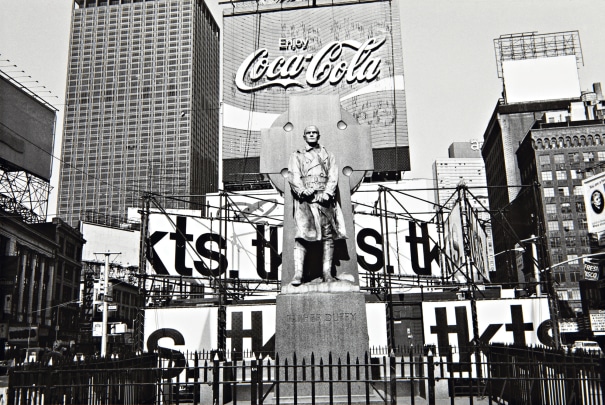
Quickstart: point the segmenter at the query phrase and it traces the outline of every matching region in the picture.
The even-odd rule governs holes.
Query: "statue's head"
[[[316,144],[320,138],[320,134],[319,130],[317,126],[311,125],[304,129],[303,137],[308,144]]]

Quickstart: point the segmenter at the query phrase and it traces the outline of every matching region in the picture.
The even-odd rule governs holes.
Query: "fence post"
[[[219,358],[218,353],[216,353],[213,360],[213,405],[220,405],[220,384],[219,377],[220,379]]]
[[[393,351],[391,350],[389,357],[389,371],[390,385],[391,401],[391,405],[397,405],[397,400],[396,377],[396,359]]]
[[[257,390],[258,404],[263,405],[263,376],[264,370],[263,359],[262,354],[259,354],[257,366],[257,377],[256,382]]]
[[[428,393],[428,401],[429,405],[435,405],[435,381],[434,358],[432,350],[433,349],[429,349],[427,355],[427,359]]]
[[[257,399],[258,385],[257,387],[258,375],[258,368],[256,356],[255,357],[254,353],[251,362],[251,405],[256,405],[258,404]]]

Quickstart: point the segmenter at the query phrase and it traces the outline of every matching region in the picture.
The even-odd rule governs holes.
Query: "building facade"
[[[550,121],[546,118],[534,125],[520,146],[517,153],[523,184],[540,184],[535,193],[536,201],[527,203],[528,208],[526,212],[527,222],[543,229],[543,240],[545,258],[541,258],[542,268],[550,267],[550,274],[545,275],[551,278],[559,300],[568,303],[571,310],[581,311],[580,291],[578,282],[584,278],[584,264],[586,260],[580,257],[591,253],[591,241],[587,228],[586,211],[582,181],[586,177],[591,176],[605,164],[605,126],[601,119],[558,122]],[[535,210],[530,210],[532,205],[537,208],[537,221],[528,218]]]
[[[106,222],[117,226],[125,221],[127,208],[139,206],[139,198],[145,191],[172,198],[162,200],[164,208],[195,208],[202,202],[201,195],[218,189],[219,95],[219,29],[206,4],[199,0],[100,1],[94,0],[76,0],[72,19],[62,154],[63,163],[60,175],[58,206],[59,215],[72,225],[85,218],[106,218]]]
[[[481,156],[481,147],[479,143],[469,142],[456,142],[451,144],[448,150],[449,159],[437,159],[433,165],[433,171],[435,184],[436,202],[440,205],[453,205],[452,196],[455,192],[456,188],[461,184],[467,185],[476,202],[475,207],[487,211],[485,208],[489,207],[488,203],[485,172],[485,164]]]
[[[79,303],[80,291],[81,257],[82,247],[85,241],[79,231],[57,218],[48,223],[28,224],[4,212],[0,212],[0,273],[1,285],[0,292],[3,309],[0,315],[2,331],[0,338],[3,343],[0,347],[4,349],[5,345],[15,350],[11,353],[5,353],[5,358],[13,357],[19,359],[24,355],[19,350],[29,347],[49,347],[68,346],[72,342],[76,343],[78,338],[80,308]]]
[[[436,159],[433,165],[433,176],[435,195],[435,200],[437,204],[437,210],[441,213],[443,218],[447,219],[449,213],[454,207],[459,205],[473,211],[475,216],[483,229],[487,238],[484,254],[487,258],[487,269],[483,272],[486,276],[494,270],[493,247],[490,218],[487,186],[485,172],[485,165],[481,155],[482,142],[474,140],[467,142],[453,142],[448,149],[448,159]],[[469,235],[473,234],[473,230],[468,225],[470,218],[466,218],[465,234]]]

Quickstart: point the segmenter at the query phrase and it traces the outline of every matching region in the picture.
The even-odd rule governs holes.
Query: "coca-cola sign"
[[[314,54],[296,54],[287,58],[282,55],[276,57],[272,60],[267,48],[259,48],[248,56],[240,66],[236,73],[235,82],[239,90],[246,92],[251,92],[275,86],[287,88],[292,86],[305,88],[305,84],[312,87],[317,87],[327,82],[331,85],[336,85],[344,79],[346,83],[350,84],[356,82],[369,82],[377,78],[380,73],[381,58],[375,57],[375,52],[385,43],[386,38],[373,37],[362,43],[355,40],[331,41]],[[351,59],[347,60],[342,58],[346,48],[353,51]],[[304,83],[302,75],[305,70]]]

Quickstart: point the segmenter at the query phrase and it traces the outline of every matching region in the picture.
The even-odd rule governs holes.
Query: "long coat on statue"
[[[339,174],[334,155],[319,144],[317,148],[307,147],[303,150],[298,150],[291,155],[288,166],[289,174],[288,178],[294,198],[294,216],[296,227],[296,233],[295,238],[310,241],[322,241],[321,216],[332,224],[332,239],[346,239],[346,233],[344,219],[338,199],[337,187]],[[308,188],[313,188],[316,193],[307,197],[302,197],[302,192]],[[333,197],[327,202],[322,202],[319,197],[322,192]]]

